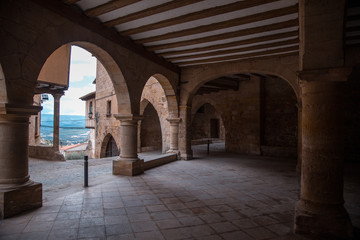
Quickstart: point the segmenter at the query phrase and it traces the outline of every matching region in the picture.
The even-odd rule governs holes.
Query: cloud
[[[80,47],[72,46],[71,51],[71,56],[70,73],[69,78],[70,82],[78,81],[82,81],[85,77],[90,77],[94,79],[96,75],[96,58],[91,55],[92,54],[88,52]]]
[[[65,92],[65,95],[61,98],[60,105],[60,114],[63,115],[85,115],[85,102],[79,99],[80,97],[85,95],[93,91],[95,91],[95,85],[90,84],[90,85],[79,88],[69,88],[69,90]]]

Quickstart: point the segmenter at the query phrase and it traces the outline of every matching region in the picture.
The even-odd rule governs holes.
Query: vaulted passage
[[[355,0],[248,0],[244,1],[228,0],[95,1],[91,0],[1,0],[0,8],[0,214],[0,234],[0,238],[73,239],[91,238],[170,239],[358,239],[360,224],[359,200],[360,152],[359,86],[360,42],[360,2]],[[89,132],[89,140],[82,145],[90,158],[88,165],[94,169],[90,186],[84,190],[79,175],[80,160],[58,162],[60,139],[54,138],[50,153],[37,158],[31,145],[40,143],[39,126],[41,109],[47,106],[38,94],[47,93],[54,95],[54,110],[58,113],[62,94],[68,87],[69,48],[74,45],[85,49],[97,58],[96,89],[82,94],[85,125]],[[39,208],[17,219],[17,214]],[[53,176],[68,176],[64,179],[54,180]],[[152,165],[146,161],[151,158],[157,163]],[[149,166],[158,166],[170,163],[152,170]],[[49,195],[59,198],[48,201]],[[205,152],[209,142],[210,154]]]

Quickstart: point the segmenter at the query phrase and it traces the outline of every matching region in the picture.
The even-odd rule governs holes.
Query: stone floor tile
[[[165,239],[162,234],[162,233],[158,231],[154,231],[152,232],[143,232],[135,233],[136,240],[163,240]]]
[[[108,236],[107,234],[106,240],[134,240],[135,238],[133,234],[120,234],[116,235],[114,235]]]
[[[276,237],[276,235],[267,229],[263,227],[256,227],[258,228],[245,229],[244,231],[248,234],[254,238],[259,240],[263,239],[267,239]]]
[[[41,213],[43,214],[38,214],[34,215],[30,221],[31,222],[39,222],[54,221],[57,216],[57,213]]]
[[[132,229],[130,224],[126,223],[121,223],[123,224],[119,224],[105,225],[106,231],[106,236],[117,235],[132,234]]]
[[[264,226],[265,226],[273,224],[278,223],[278,220],[275,219],[268,216],[257,216],[259,217],[255,217],[251,219],[259,225]]]
[[[178,218],[179,221],[185,226],[191,226],[200,225],[204,224],[204,221],[200,219],[202,218],[200,218],[195,216],[190,216],[192,217],[186,217]]]
[[[259,225],[251,220],[250,218],[246,218],[242,219],[234,220],[231,222],[238,227],[240,229],[245,229],[258,227]]]
[[[78,212],[65,212],[61,213],[61,212],[57,214],[56,220],[62,220],[75,219],[79,219],[81,215],[81,212],[80,212],[76,211]]]
[[[124,207],[124,203],[122,202],[104,202],[103,205],[105,209],[110,208],[108,209],[117,208]]]
[[[163,211],[167,211],[168,209],[165,205],[161,204],[157,205],[147,205],[146,207],[148,211],[148,212],[152,213],[153,212]]]
[[[93,217],[91,218],[82,218],[80,219],[80,223],[79,225],[81,228],[94,226],[103,225],[105,224],[104,218],[100,217]]]
[[[191,236],[190,232],[186,229],[188,228],[178,228],[174,229],[170,229],[164,230],[161,231],[166,240],[176,240],[185,239],[189,239]]]
[[[105,221],[106,226],[107,225],[118,224],[128,224],[129,222],[129,220],[127,216],[123,215],[119,216],[106,216],[104,217]]]
[[[207,236],[202,236],[196,237],[196,240],[220,240],[224,239],[222,238],[218,235],[211,235]]]
[[[150,221],[141,221],[139,222],[132,222],[131,225],[134,233],[145,232],[154,231],[158,231],[158,229],[155,223],[156,222]]]
[[[195,207],[197,208],[193,208],[189,209],[196,215],[198,215],[209,214],[214,213],[214,211],[207,207]]]
[[[120,196],[104,196],[102,199],[104,203],[107,202],[105,203],[114,202],[122,202],[122,200]]]
[[[83,205],[82,204],[79,204],[75,205],[62,205],[59,211],[59,212],[63,213],[64,212],[78,212],[82,210]]]
[[[223,233],[230,232],[238,230],[238,228],[234,225],[229,222],[223,222],[219,223],[214,223],[209,225],[218,233]]]
[[[24,230],[27,225],[27,223],[11,223],[5,222],[0,225],[0,239],[5,235],[15,234],[19,234],[20,233]]]
[[[151,220],[151,217],[149,213],[140,213],[136,214],[129,214],[128,217],[130,222],[146,221]]]
[[[206,236],[210,235],[215,234],[215,231],[207,225],[197,225],[199,226],[188,227],[188,231],[190,232],[191,236],[195,237]]]
[[[183,203],[179,202],[177,203],[172,203],[166,204],[167,208],[170,210],[174,210],[187,209],[187,208]]]
[[[66,220],[55,220],[53,227],[53,229],[70,228],[78,228],[79,226],[80,219],[70,219]]]
[[[104,209],[104,216],[117,216],[126,215],[126,211],[125,208],[112,208],[110,209]]]
[[[74,228],[66,228],[64,229],[53,229],[49,234],[48,239],[77,239],[78,229]]]
[[[266,228],[280,236],[283,236],[288,234],[292,232],[292,229],[287,226],[283,224],[272,224],[274,225],[270,225],[266,226]]]
[[[157,225],[160,229],[168,229],[182,227],[183,225],[178,220],[174,219],[168,219],[164,220],[161,220],[155,221]]]
[[[177,217],[183,217],[194,216],[195,214],[189,209],[178,209],[180,210],[175,210],[171,212]]]
[[[221,234],[222,238],[225,240],[252,240],[254,239],[245,233],[241,231],[235,231],[233,232],[232,232]]]
[[[25,228],[23,232],[45,232],[45,231],[49,232],[51,229],[54,223],[53,221],[49,221],[45,222],[29,222]]]
[[[222,204],[220,205],[210,205],[209,208],[216,212],[219,212],[217,213],[222,212],[220,213],[232,211],[234,210],[230,207],[226,205]]]
[[[241,214],[236,211],[231,211],[229,212],[222,212],[220,213],[226,220],[231,221],[244,218],[245,216]]]
[[[104,213],[103,210],[83,210],[81,214],[81,218],[95,218],[104,217]]]
[[[125,209],[128,215],[129,213],[129,215],[132,214],[147,213],[148,213],[148,212],[145,206],[138,206],[136,207],[126,207]]]
[[[175,217],[172,213],[171,211],[163,211],[161,212],[154,212],[150,214],[150,215],[153,220],[159,220],[170,219],[174,219]]]
[[[220,215],[216,213],[213,213],[209,214],[205,214],[199,215],[200,218],[207,223],[213,223],[224,222],[226,219]]]
[[[22,233],[18,239],[23,240],[44,240],[48,239],[49,233],[49,231],[44,231],[46,232],[26,232]]]
[[[85,228],[80,227],[79,230],[78,234],[78,238],[105,238],[105,226],[93,226],[91,227],[83,227]]]

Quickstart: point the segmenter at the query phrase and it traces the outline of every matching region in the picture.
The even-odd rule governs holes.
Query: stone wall
[[[102,64],[97,60],[96,85],[96,95],[95,122],[95,158],[100,158],[102,149],[105,149],[101,146],[108,144],[104,141],[105,137],[109,134],[114,138],[119,150],[120,148],[120,121],[113,116],[118,113],[117,106],[117,100],[114,89],[113,84],[108,73]],[[112,113],[108,114],[108,101],[111,101],[111,112]]]
[[[29,122],[30,122],[29,127],[29,145],[40,145],[40,128],[41,118],[41,114],[40,112],[36,115],[34,115],[30,117]],[[34,95],[34,105],[39,106],[41,106],[41,94],[37,94],[39,95]]]
[[[285,81],[279,78],[275,78],[269,77],[264,80],[262,90],[263,91],[262,98],[262,132],[261,147],[263,155],[271,156],[294,157],[296,158],[297,154],[297,141],[298,133],[297,129],[298,115],[297,100],[293,90]]]
[[[141,122],[141,129],[140,133],[141,145],[141,150],[142,152],[146,151],[157,150],[162,148],[162,139],[161,128],[159,118],[155,109],[150,102],[146,107],[143,114],[143,119]]]
[[[211,138],[210,127],[210,123],[211,119],[218,119],[219,121],[219,138],[217,139],[224,140],[225,140],[225,130],[224,125],[222,119],[220,115],[213,106],[207,103],[194,110],[196,113],[192,115],[192,123],[191,125],[192,139],[198,139]]]
[[[279,78],[267,78],[263,80],[259,77],[252,76],[251,80],[241,81],[239,87],[239,91],[228,90],[215,93],[194,96],[192,104],[192,113],[195,114],[199,107],[205,103],[209,103],[217,109],[224,125],[225,131],[225,141],[226,151],[260,155],[288,157],[296,157],[297,137],[297,116],[296,97],[292,88],[283,80]],[[195,122],[196,127],[193,125],[192,133],[195,137],[202,136],[196,128],[201,128],[200,123]],[[201,120],[200,122],[206,123]]]
[[[160,142],[160,150],[162,148],[162,152],[165,153],[170,147],[170,124],[167,120],[169,117],[169,103],[163,87],[156,78],[150,77],[144,87],[142,95],[142,99],[140,109],[140,113],[144,115],[144,118],[143,122],[148,116],[145,115],[144,111],[149,104],[145,103],[148,101],[156,111],[156,115],[152,116],[158,120],[153,119],[150,121],[159,121],[161,128],[160,135],[153,135],[161,138],[155,141]],[[141,146],[144,146],[142,142],[145,135],[141,134]],[[156,140],[144,139],[145,141],[149,142],[153,142]],[[143,127],[140,128],[143,129]]]

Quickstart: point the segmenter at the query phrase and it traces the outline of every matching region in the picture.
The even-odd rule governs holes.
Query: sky
[[[85,116],[85,102],[79,99],[79,97],[83,96],[90,92],[95,91],[96,86],[92,83],[96,76],[96,58],[92,56],[92,54],[81,48],[76,46],[72,46],[71,49],[70,72],[69,77],[69,88],[61,98],[60,101],[60,115],[81,115]],[[44,101],[42,105],[43,107],[42,113],[47,114],[53,114],[53,98],[51,94],[48,94],[49,98],[49,101]]]

